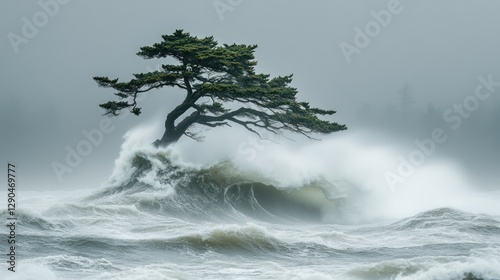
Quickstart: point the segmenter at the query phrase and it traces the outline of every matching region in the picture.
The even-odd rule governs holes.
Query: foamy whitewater
[[[153,149],[137,140],[139,133],[129,133],[110,179],[103,187],[92,191],[64,192],[19,192],[18,229],[18,273],[7,272],[5,262],[1,266],[0,279],[320,279],[422,279],[457,280],[500,279],[500,193],[478,191],[462,176],[459,168],[445,162],[430,162],[418,170],[404,186],[394,191],[388,187],[381,174],[396,167],[396,152],[383,148],[369,148],[353,137],[341,137],[312,144],[306,148],[293,151],[278,147],[264,153],[250,163],[240,159],[230,159],[202,165],[191,164],[181,159],[174,149]],[[2,241],[7,238],[2,230]]]

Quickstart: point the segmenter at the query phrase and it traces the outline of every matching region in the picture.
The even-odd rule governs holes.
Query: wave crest
[[[239,219],[243,216],[276,221],[282,220],[295,221],[325,221],[325,213],[340,212],[344,198],[334,185],[321,178],[314,180],[304,185],[291,188],[276,185],[273,181],[259,174],[245,172],[229,161],[222,161],[212,165],[203,167],[198,167],[182,163],[175,157],[172,150],[143,150],[137,151],[127,159],[128,165],[121,164],[121,169],[127,172],[113,175],[106,188],[83,199],[89,202],[110,202],[135,206],[138,210],[150,212],[160,212],[177,217],[194,218]]]

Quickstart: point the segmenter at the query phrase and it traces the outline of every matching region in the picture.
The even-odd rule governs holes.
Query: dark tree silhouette
[[[177,141],[183,134],[199,141],[199,137],[189,129],[195,125],[201,125],[209,127],[229,126],[233,124],[241,125],[250,131],[259,135],[259,130],[266,130],[276,134],[285,131],[295,132],[311,138],[314,133],[326,134],[346,129],[346,126],[320,119],[318,116],[331,115],[336,111],[313,108],[306,102],[300,102],[296,100],[297,89],[290,86],[292,75],[271,78],[266,74],[256,74],[255,69],[256,63],[254,56],[256,45],[218,44],[213,37],[198,38],[178,29],[171,35],[162,35],[163,41],[143,48],[136,54],[145,59],[162,58],[173,58],[176,64],[162,64],[162,70],[145,73],[134,74],[134,78],[127,82],[123,82],[105,77],[93,77],[99,86],[114,89],[119,100],[100,104],[106,115],[117,116],[122,109],[127,109],[137,116],[142,112],[137,102],[137,95],[165,87],[177,87],[183,89],[186,93],[184,100],[167,115],[165,123],[165,131],[162,137],[155,142],[155,146],[166,146]]]
[[[409,107],[415,103],[415,101],[413,98],[412,92],[411,88],[409,84],[405,84],[398,92],[398,102],[401,109],[404,114],[408,111]]]

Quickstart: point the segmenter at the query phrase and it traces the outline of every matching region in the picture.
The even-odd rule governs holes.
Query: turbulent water
[[[0,279],[441,279],[485,279],[500,279],[500,218],[494,213],[475,213],[448,207],[432,208],[404,218],[362,219],[363,212],[350,197],[348,185],[318,177],[300,185],[284,186],[257,172],[244,170],[227,160],[205,167],[192,166],[179,161],[168,151],[155,151],[138,149],[120,157],[112,177],[105,187],[85,194],[55,193],[21,193],[22,200],[18,212],[19,225],[18,270],[15,274],[6,271],[5,264],[0,273]]]

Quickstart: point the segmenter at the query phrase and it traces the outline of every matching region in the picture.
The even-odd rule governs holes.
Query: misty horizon
[[[21,228],[31,251],[18,263],[28,260],[23,276],[40,274],[41,279],[77,278],[113,279],[150,277],[208,279],[245,276],[249,278],[318,279],[497,279],[500,275],[499,233],[500,133],[500,41],[498,37],[500,2],[491,0],[472,1],[390,0],[357,1],[321,0],[311,2],[295,0],[262,1],[231,0],[191,1],[112,1],[43,0],[35,1],[3,1],[0,5],[1,94],[0,99],[0,152],[4,165],[15,166]],[[337,111],[320,119],[347,126],[347,130],[306,135],[290,132],[275,134],[260,129],[262,138],[238,125],[211,127],[200,125],[192,128],[204,140],[196,141],[185,135],[168,148],[155,148],[152,143],[163,136],[166,116],[187,97],[182,87],[164,87],[138,95],[139,117],[124,109],[115,117],[98,105],[117,100],[116,90],[99,86],[94,77],[108,77],[125,83],[139,73],[164,72],[162,65],[175,63],[174,58],[145,59],[137,54],[142,47],[155,45],[179,29],[199,38],[212,37],[219,44],[255,45],[256,73],[273,77],[294,75],[290,86],[297,89],[297,102],[308,102],[312,108]],[[233,110],[238,103],[225,100],[224,105]],[[137,255],[145,261],[135,264]]]

